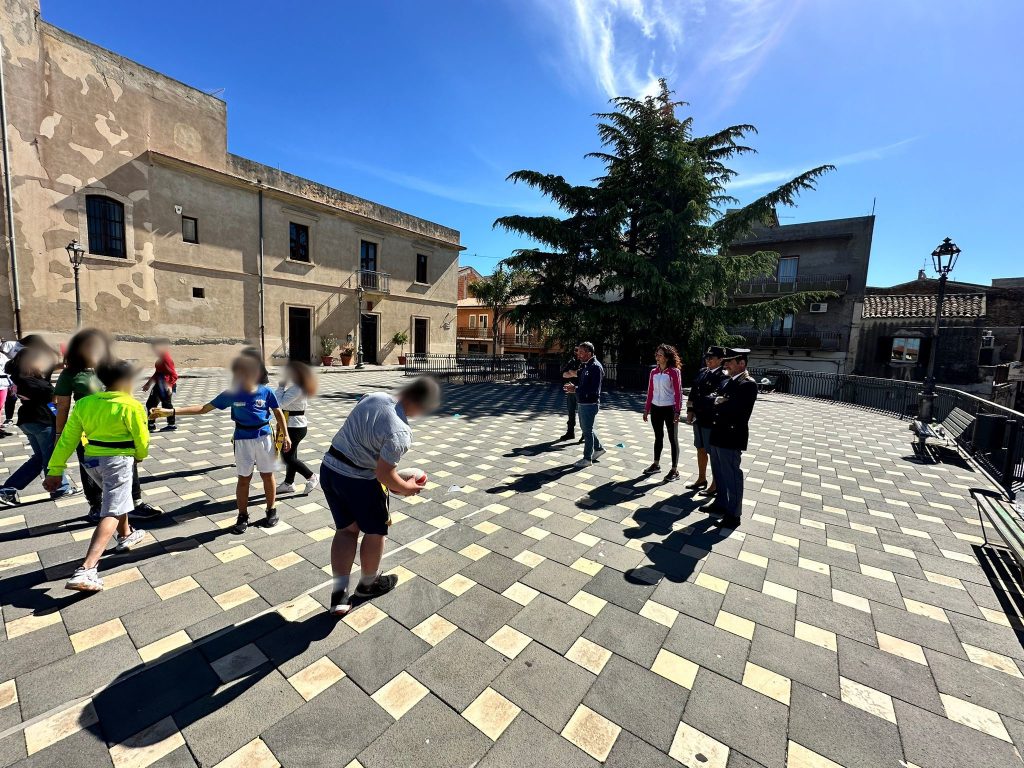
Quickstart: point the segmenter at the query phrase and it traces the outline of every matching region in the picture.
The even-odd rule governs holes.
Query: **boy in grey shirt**
[[[422,491],[422,486],[399,475],[397,465],[413,442],[408,419],[430,412],[440,405],[440,390],[435,380],[424,377],[413,381],[394,396],[387,393],[375,393],[364,396],[353,409],[334,438],[321,466],[321,485],[336,526],[331,552],[332,571],[334,576],[330,613],[340,617],[351,609],[349,589],[350,577],[358,545],[360,558],[361,576],[354,592],[355,597],[367,599],[385,594],[396,586],[397,577],[380,575],[380,564],[390,520],[389,492],[412,496]]]

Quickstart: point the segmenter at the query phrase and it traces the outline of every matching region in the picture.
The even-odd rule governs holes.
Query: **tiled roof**
[[[876,294],[865,296],[862,316],[866,318],[883,318],[887,317],[900,318],[931,317],[935,316],[936,295],[882,295]],[[949,294],[944,299],[942,310],[942,317],[981,317],[985,315],[985,294]]]

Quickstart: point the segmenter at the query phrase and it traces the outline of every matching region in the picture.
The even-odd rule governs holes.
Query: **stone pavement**
[[[416,423],[412,462],[429,473],[431,485],[419,498],[393,500],[394,524],[385,566],[401,577],[398,589],[337,622],[325,614],[331,522],[320,492],[281,501],[282,526],[232,535],[234,475],[227,416],[181,419],[179,432],[156,434],[151,458],[142,465],[146,498],[168,514],[152,526],[145,546],[102,562],[107,591],[88,597],[64,591],[62,584],[85,550],[84,501],[53,505],[45,496],[0,514],[0,765],[169,766],[570,766],[750,768],[1018,766],[1024,737],[1024,666],[1015,571],[979,544],[981,530],[966,490],[983,479],[965,466],[914,464],[905,423],[878,414],[780,395],[764,396],[755,409],[743,525],[731,533],[714,530],[684,487],[695,451],[683,448],[684,480],[667,485],[639,473],[650,461],[651,435],[635,395],[611,395],[598,423],[610,452],[589,471],[574,468],[579,446],[550,443],[564,428],[561,391],[544,385],[474,385],[448,388],[444,411]],[[308,409],[312,426],[301,455],[316,462],[360,393],[402,384],[396,372],[321,377],[325,391]],[[206,401],[227,382],[220,376],[195,371],[179,383],[178,404]],[[5,473],[27,455],[21,440],[0,442]]]

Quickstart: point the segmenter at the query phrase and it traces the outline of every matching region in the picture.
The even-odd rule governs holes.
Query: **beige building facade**
[[[85,250],[80,271],[83,324],[112,331],[124,356],[145,358],[149,339],[170,337],[180,365],[220,365],[243,346],[264,344],[268,362],[320,359],[322,339],[336,338],[339,347],[362,345],[366,362],[394,363],[401,350],[390,342],[397,331],[409,335],[406,353],[455,353],[459,232],[227,152],[226,103],[43,22],[37,0],[0,0],[4,106],[6,110],[9,199],[3,188],[5,249],[0,284],[0,336],[41,332],[57,343],[75,329],[76,309],[73,273],[66,246],[75,239]],[[8,205],[15,226],[8,232]]]

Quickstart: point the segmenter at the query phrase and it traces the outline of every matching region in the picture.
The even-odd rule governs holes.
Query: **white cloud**
[[[820,165],[831,164],[840,168],[861,163],[883,159],[899,151],[908,145],[916,141],[918,137],[912,137],[890,144],[849,153],[835,158],[775,170],[742,175],[729,183],[728,187],[730,191],[776,185],[790,180],[809,169]]]
[[[534,0],[555,22],[557,36],[566,43],[560,65],[574,69],[576,75],[593,83],[608,96],[643,96],[657,91],[659,76],[674,82],[678,76],[686,76],[681,94],[692,93],[699,83],[701,92],[715,94],[718,109],[732,103],[762,66],[767,56],[780,42],[803,0],[659,0]]]
[[[591,79],[608,96],[642,96],[657,92],[659,77],[670,75],[673,69],[671,55],[682,40],[683,19],[692,3],[687,0],[537,0],[553,16],[567,44],[566,56],[569,62],[577,62],[582,68],[579,74]]]

